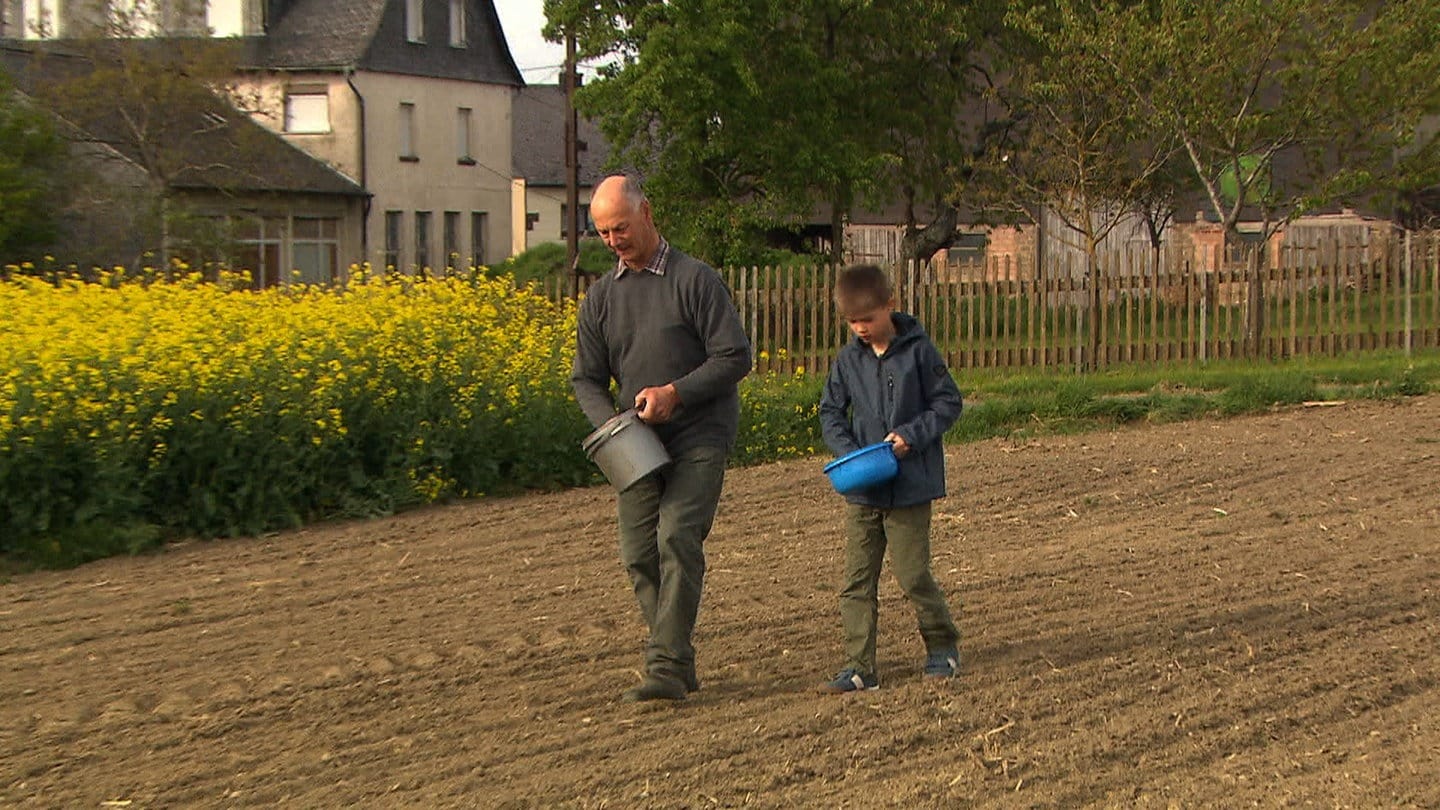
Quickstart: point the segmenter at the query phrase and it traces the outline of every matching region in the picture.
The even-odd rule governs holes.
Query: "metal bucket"
[[[587,457],[598,466],[612,485],[619,491],[624,491],[646,476],[667,465],[671,460],[663,444],[653,430],[641,420],[633,409],[620,413],[608,420],[584,439],[581,445]]]

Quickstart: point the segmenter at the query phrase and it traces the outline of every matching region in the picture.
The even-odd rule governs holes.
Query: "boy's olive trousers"
[[[953,621],[943,593],[931,571],[930,546],[931,502],[889,510],[847,504],[846,527],[845,583],[839,595],[847,667],[869,674],[876,674],[876,632],[878,620],[878,589],[883,560],[888,545],[894,574],[903,592],[914,608],[927,650],[943,649],[958,645],[960,633]]]
[[[724,479],[728,452],[720,447],[698,447],[678,454],[667,467],[641,480],[618,496],[620,559],[625,566],[649,632],[646,654],[647,672],[683,680],[693,676],[695,656],[691,640],[700,605],[705,566],[703,544],[712,527]]]

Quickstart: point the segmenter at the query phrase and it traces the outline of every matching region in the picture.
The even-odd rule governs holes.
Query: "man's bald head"
[[[627,267],[639,269],[651,260],[659,246],[660,237],[654,224],[649,203],[636,179],[628,175],[612,175],[603,179],[591,195],[590,214],[602,239]]]

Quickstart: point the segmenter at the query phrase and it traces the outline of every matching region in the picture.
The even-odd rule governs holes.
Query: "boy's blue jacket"
[[[961,394],[939,352],[917,320],[906,313],[891,314],[897,331],[884,355],[877,357],[869,345],[853,337],[841,350],[828,376],[819,407],[823,440],[837,457],[881,440],[892,431],[903,437],[912,449],[899,463],[899,475],[887,484],[846,495],[849,502],[876,508],[908,507],[945,496],[946,490],[942,435],[959,417],[963,407]]]

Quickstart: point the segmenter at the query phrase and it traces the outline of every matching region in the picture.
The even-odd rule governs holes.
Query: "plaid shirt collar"
[[[634,272],[645,271],[661,276],[665,275],[665,266],[670,248],[668,242],[662,237],[654,254],[648,263]],[[622,260],[617,261],[616,278],[620,278],[629,269]]]

